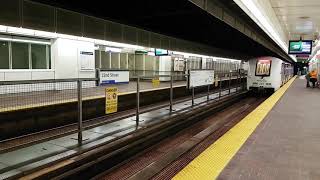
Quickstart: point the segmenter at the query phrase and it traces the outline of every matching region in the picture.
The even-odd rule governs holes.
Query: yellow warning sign
[[[106,109],[105,107],[106,111],[106,114],[117,112],[118,102],[118,88],[116,87],[110,87],[105,89],[106,101]]]
[[[152,79],[152,82],[153,88],[156,88],[160,86],[160,80],[156,78]]]

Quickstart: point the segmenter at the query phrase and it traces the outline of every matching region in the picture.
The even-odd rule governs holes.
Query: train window
[[[9,43],[4,41],[0,41],[0,69],[9,69]]]

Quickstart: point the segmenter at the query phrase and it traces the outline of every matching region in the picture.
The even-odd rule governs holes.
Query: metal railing
[[[66,103],[73,102],[73,106],[68,108],[74,108],[77,113],[77,125],[78,143],[80,146],[83,142],[83,131],[101,125],[106,124],[106,122],[99,123],[89,127],[83,127],[83,100],[88,97],[93,96],[98,94],[104,96],[104,87],[96,87],[96,83],[99,79],[93,78],[85,79],[66,79],[44,80],[22,81],[12,81],[0,82],[0,91],[2,87],[2,94],[0,94],[0,105],[2,112],[18,110],[21,108],[33,108],[41,102],[40,105],[52,105],[55,103]],[[174,101],[174,79],[178,79],[181,77],[188,79],[189,74],[172,74],[168,75],[137,76],[131,78],[135,79],[136,87],[136,110],[135,114],[136,126],[139,127],[140,114],[157,109],[160,107],[152,108],[147,110],[141,111],[140,106],[141,99],[140,95],[141,91],[141,79],[170,78],[169,94],[169,103],[162,106],[169,107],[169,113],[173,112],[175,103],[180,103],[191,99],[185,99],[182,101]],[[243,90],[245,86],[243,78],[245,75],[238,72],[231,72],[227,73],[216,73],[215,75],[218,79],[215,85],[208,85],[206,94],[207,98],[207,101],[210,101],[210,95],[217,92],[217,88],[219,87],[218,92],[218,98],[223,97],[221,92],[227,89],[229,94],[231,94],[231,81],[233,80],[237,82],[236,88],[236,92],[242,89]],[[194,86],[191,90],[191,96],[192,106],[195,106],[195,89]],[[24,103],[16,103],[20,100],[9,103],[8,99],[19,99],[21,98],[25,99]],[[99,88],[103,90],[97,93],[98,89],[92,89],[91,87]],[[216,91],[212,92],[210,87],[214,87]],[[227,88],[223,89],[223,84],[227,84]],[[67,133],[64,135],[68,135],[71,133]]]

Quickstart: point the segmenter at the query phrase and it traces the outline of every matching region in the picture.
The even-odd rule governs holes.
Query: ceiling
[[[277,56],[275,53],[233,28],[222,21],[214,17],[187,0],[162,0],[161,3],[154,3],[154,1],[147,0],[131,1],[109,1],[105,7],[99,0],[91,0],[89,4],[87,1],[69,0],[31,0],[33,1],[43,3],[93,16],[133,26],[158,33],[187,40],[204,44],[217,48],[227,50],[236,53],[240,53],[250,57],[270,55],[273,56]],[[223,0],[224,4],[229,4],[226,2],[234,2],[231,0]]]
[[[302,39],[315,39],[319,36],[320,22],[320,0],[270,0],[272,6],[279,20],[286,30],[288,31],[290,39],[300,39],[300,36],[302,36]]]

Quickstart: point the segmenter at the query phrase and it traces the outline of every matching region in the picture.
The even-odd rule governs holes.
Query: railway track
[[[183,129],[187,128],[197,122],[224,109],[235,103],[243,101],[243,98],[247,97],[247,92],[242,93],[223,98],[220,102],[213,102],[200,107],[196,107],[192,108],[192,111],[188,110],[183,112],[178,116],[161,122],[152,126],[143,128],[130,135],[128,135],[111,143],[105,144],[78,155],[45,168],[45,170],[41,169],[26,176],[23,178],[33,178],[72,179],[81,178],[90,179],[101,173],[113,168],[129,159],[136,154],[147,149],[157,143],[161,140],[170,137]]]
[[[210,101],[202,105],[198,105],[181,111],[175,116],[164,119],[153,124],[145,125],[131,133],[120,136],[113,141],[100,144],[93,142],[94,146],[88,146],[89,148],[80,151],[72,156],[68,155],[59,160],[55,160],[53,156],[53,161],[33,169],[29,169],[22,174],[18,174],[10,178],[26,177],[27,178],[54,178],[58,179],[63,178],[74,178],[78,176],[82,178],[83,176],[83,172],[93,172],[85,176],[86,178],[90,178],[100,173],[101,169],[96,167],[105,167],[101,170],[104,171],[106,166],[103,163],[107,162],[109,168],[111,168],[144,149],[147,148],[162,139],[170,136],[180,130],[193,124],[195,121],[205,117],[215,112],[218,112],[223,109],[247,96],[247,92],[238,92],[238,93],[223,97],[220,101]],[[123,112],[124,116],[129,114],[128,112]],[[25,167],[33,166],[31,163]],[[158,107],[146,107],[153,109]],[[201,94],[198,96],[202,96],[206,94]],[[181,99],[179,100],[183,101],[186,99]],[[21,164],[21,167],[26,165]],[[44,160],[46,163],[48,160]]]
[[[258,98],[250,97],[219,112],[202,120],[195,124],[184,129],[173,136],[171,136],[130,158],[120,164],[97,175],[93,179],[107,180],[136,179],[155,179],[159,180],[170,179],[182,169],[215,141],[230,129],[262,102],[266,99],[264,98]]]
[[[0,140],[0,154],[8,152],[15,150],[19,148],[27,147],[32,145],[50,140],[69,135],[77,132],[78,128],[77,123],[72,123],[70,124],[37,132],[11,138]],[[123,111],[117,113],[96,118],[83,121],[83,125],[84,129],[88,129],[100,126],[120,120],[126,118],[130,117],[135,115],[137,109],[131,109]],[[169,101],[165,101],[163,102],[159,102],[151,105],[147,105],[141,108],[140,112],[142,113],[147,112],[164,107],[169,106]],[[185,96],[187,97],[176,98],[174,103],[177,103],[189,100],[192,96]],[[201,93],[196,96],[196,98],[206,96],[206,93]],[[217,93],[217,91],[214,91],[210,93]]]

